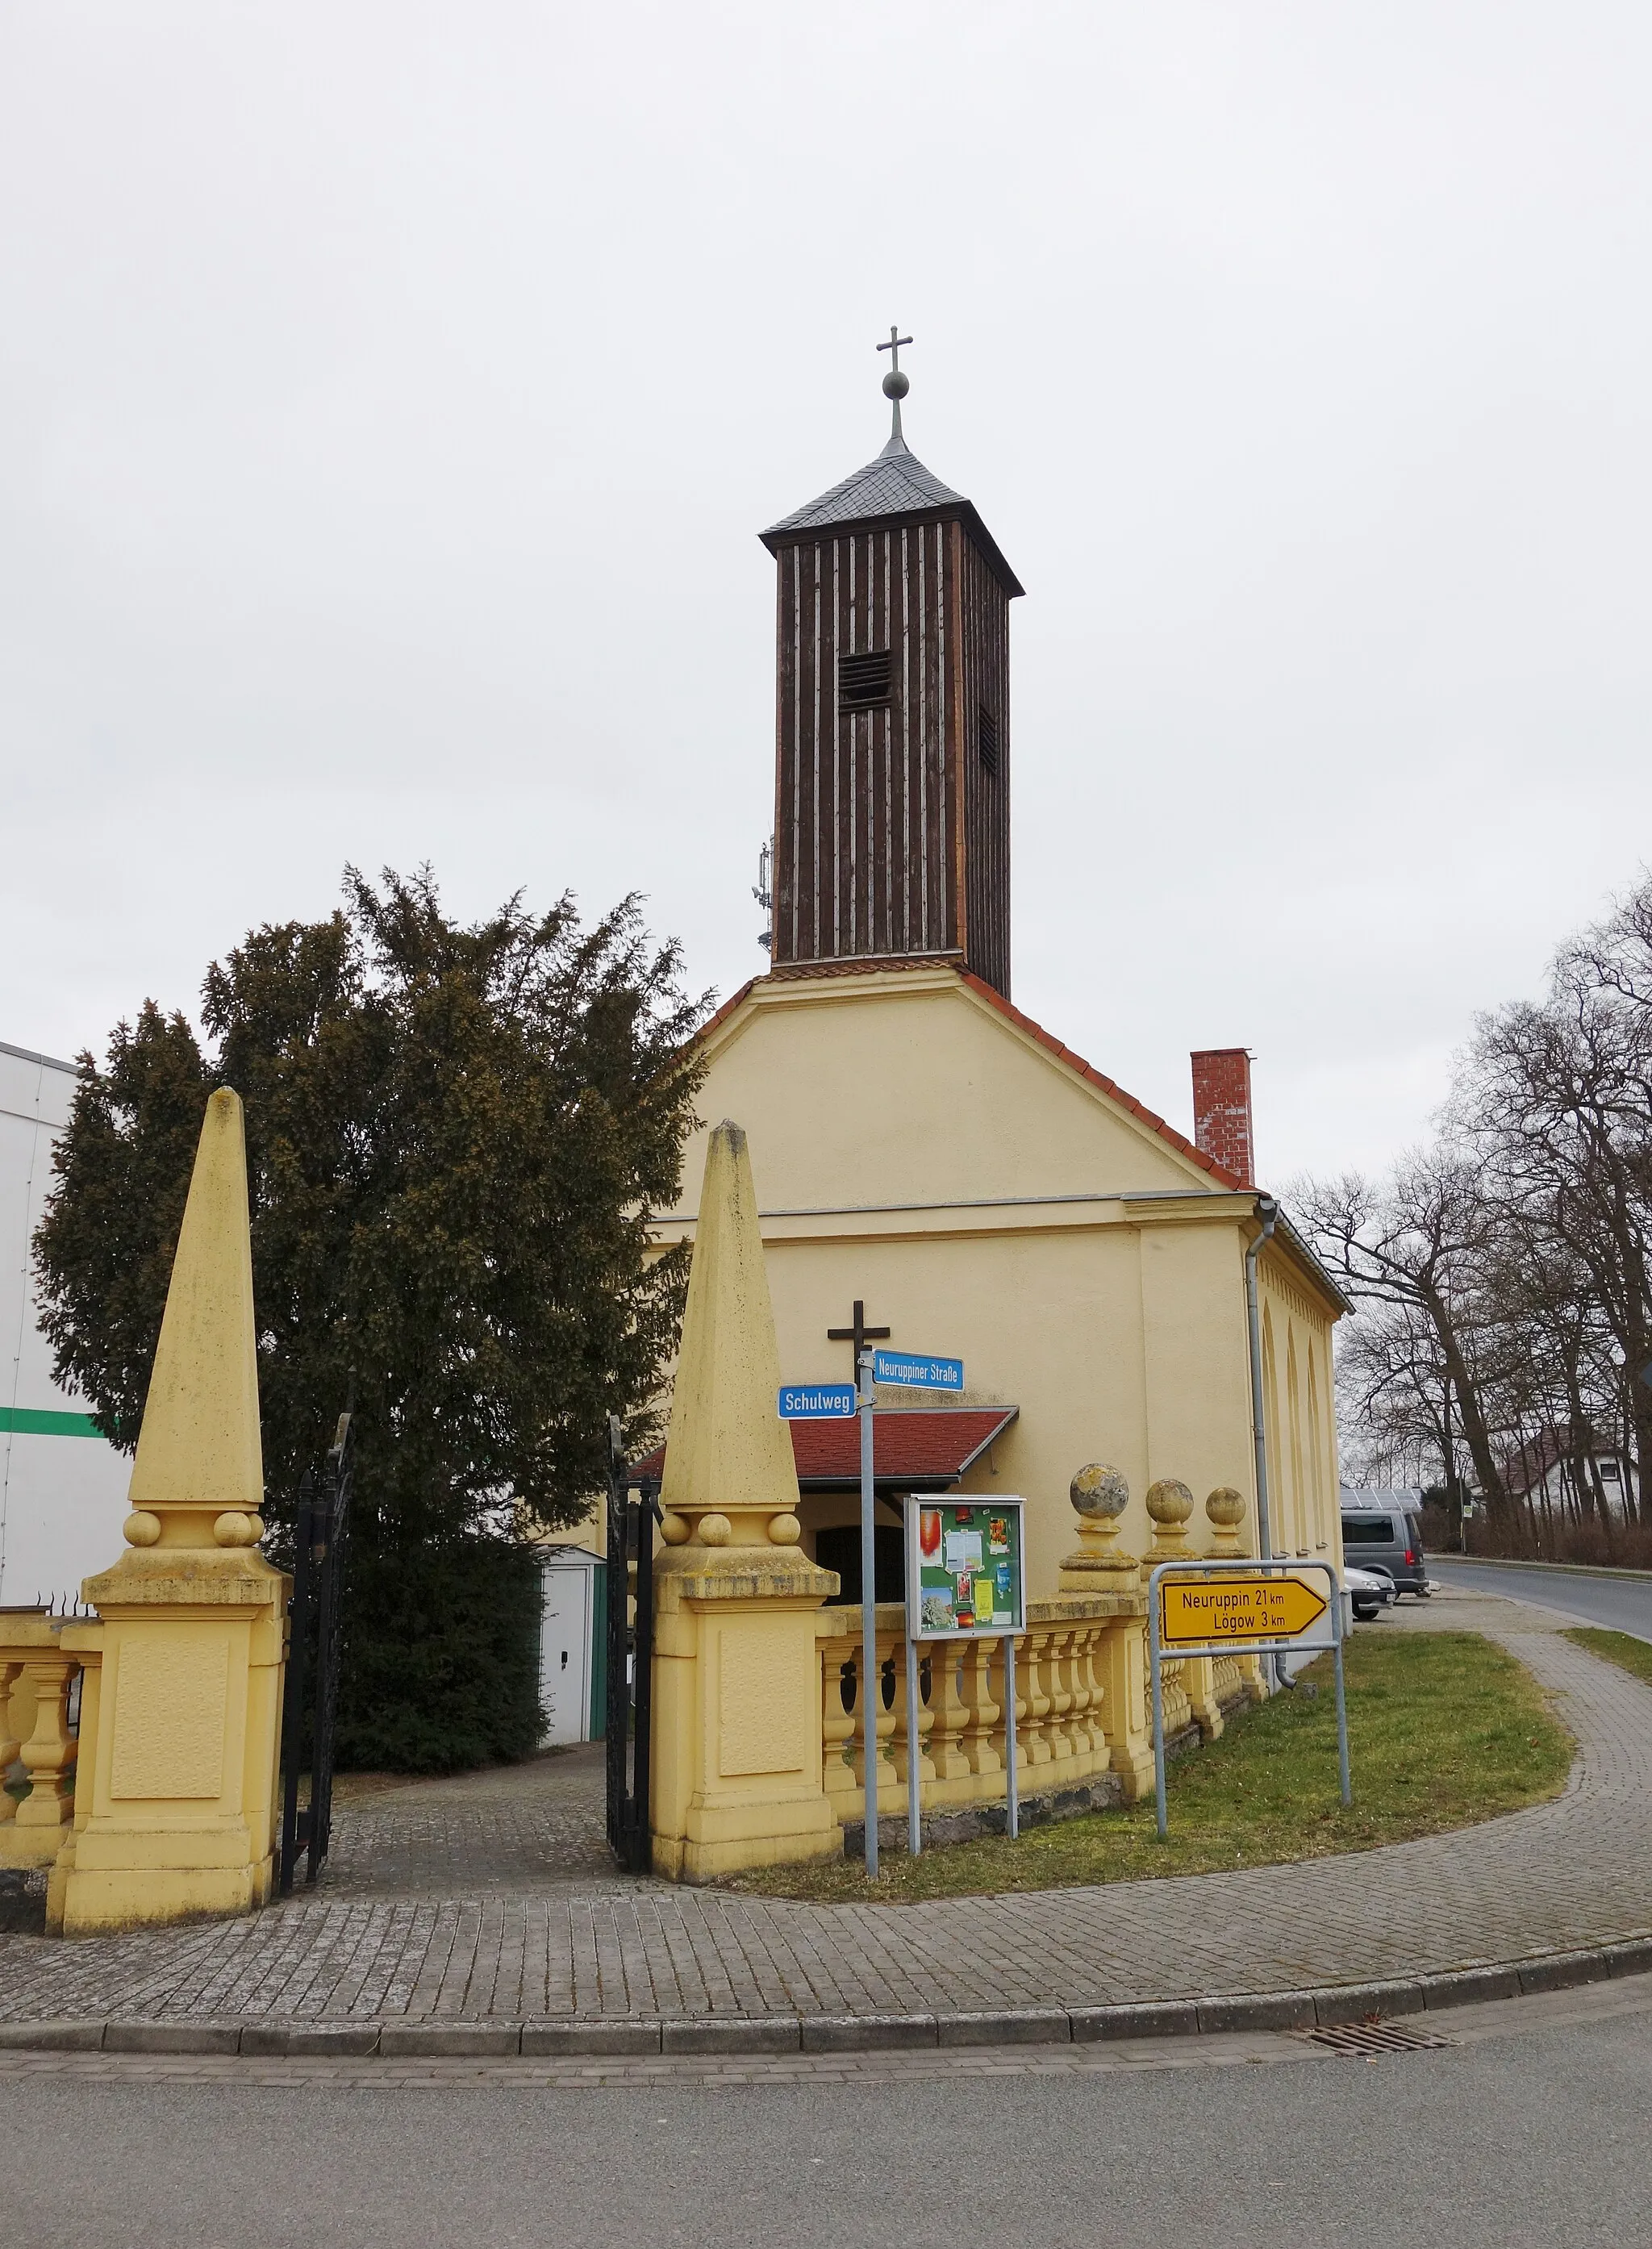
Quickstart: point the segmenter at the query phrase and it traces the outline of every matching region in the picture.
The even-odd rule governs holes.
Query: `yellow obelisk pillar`
[[[710,1135],[670,1423],[663,1492],[666,1549],[657,1562],[651,1819],[655,1871],[693,1881],[741,1867],[841,1854],[843,1835],[823,1787],[822,1687],[815,1615],[839,1580],[809,1560],[801,1549],[796,1475],[789,1432],[777,1413],[778,1351],[746,1134],[726,1120]]]
[[[100,1621],[65,1636],[82,1640],[97,1691],[85,1697],[73,1831],[53,1871],[48,1908],[51,1925],[71,1936],[210,1913],[243,1912],[268,1900],[272,1885],[287,1580],[258,1554],[263,1484],[244,1139],[240,1099],[225,1089],[209,1099],[186,1205],[131,1479],[125,1557],[82,1588]]]

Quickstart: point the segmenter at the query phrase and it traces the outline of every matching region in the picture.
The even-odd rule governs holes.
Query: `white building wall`
[[[51,1350],[36,1323],[29,1245],[52,1183],[51,1148],[66,1120],[78,1077],[72,1065],[0,1043],[0,1607],[77,1598],[81,1580],[119,1559],[130,1461],[92,1431],[84,1402],[61,1390],[52,1379]]]

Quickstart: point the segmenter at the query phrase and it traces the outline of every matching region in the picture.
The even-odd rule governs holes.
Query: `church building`
[[[1340,1562],[1331,1332],[1345,1302],[1253,1176],[1249,1058],[1242,1048],[1194,1056],[1194,1136],[1190,1140],[1018,1009],[1012,1000],[1010,608],[1023,588],[975,507],[913,456],[900,427],[908,377],[891,364],[892,435],[875,459],[761,534],[776,565],[776,725],[770,968],[729,999],[705,1031],[704,1120],[734,1119],[747,1135],[785,1381],[851,1380],[857,1335],[964,1361],[962,1395],[880,1391],[877,1469],[885,1510],[877,1595],[900,1599],[898,1498],[912,1491],[1026,1496],[1030,1591],[1052,1594],[1076,1529],[1068,1489],[1077,1469],[1098,1460],[1122,1470],[1132,1494],[1119,1545],[1139,1556],[1152,1537],[1144,1495],[1160,1478],[1244,1494],[1246,1551],[1259,1547],[1249,1291],[1254,1273],[1270,1549]],[[860,1597],[855,1424],[794,1423],[805,1551]],[[662,1245],[693,1238],[705,1133],[685,1151],[682,1205],[657,1221]],[[1197,1551],[1211,1540],[1201,1507],[1188,1527]]]

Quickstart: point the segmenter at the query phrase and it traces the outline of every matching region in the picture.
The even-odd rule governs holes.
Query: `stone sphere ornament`
[[[697,1527],[697,1536],[699,1543],[707,1546],[721,1546],[730,1543],[733,1533],[732,1524],[727,1516],[719,1512],[708,1512],[699,1518]]]
[[[1193,1496],[1187,1486],[1178,1479],[1170,1478],[1155,1482],[1149,1489],[1146,1496],[1146,1510],[1152,1521],[1164,1528],[1180,1527],[1190,1518],[1194,1509]]]
[[[1221,1530],[1236,1530],[1243,1523],[1247,1505],[1242,1496],[1236,1488],[1218,1487],[1209,1494],[1205,1503],[1205,1512],[1208,1520]]]
[[[217,1545],[225,1548],[245,1548],[255,1544],[262,1533],[263,1524],[257,1516],[239,1510],[226,1510],[217,1516],[213,1524],[214,1537]]]
[[[1072,1479],[1070,1489],[1070,1504],[1081,1518],[1091,1523],[1117,1522],[1127,1508],[1130,1496],[1126,1478],[1115,1468],[1104,1462],[1091,1462],[1082,1468]]]
[[[801,1543],[801,1523],[795,1514],[787,1511],[773,1516],[767,1523],[767,1538],[775,1545],[783,1547],[796,1546]]]
[[[148,1548],[155,1544],[160,1538],[162,1528],[160,1518],[152,1512],[140,1510],[129,1513],[123,1524],[123,1533],[126,1542],[135,1548]]]
[[[687,1518],[673,1511],[666,1510],[663,1517],[661,1525],[663,1539],[668,1546],[678,1546],[688,1543],[692,1534],[692,1526]]]

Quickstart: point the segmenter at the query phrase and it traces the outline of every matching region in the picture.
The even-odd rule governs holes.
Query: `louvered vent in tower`
[[[850,711],[887,705],[891,699],[891,651],[886,649],[838,656],[838,688],[841,708]]]
[[[999,769],[998,726],[996,717],[983,705],[978,712],[978,738],[981,763],[988,774],[995,776]]]

